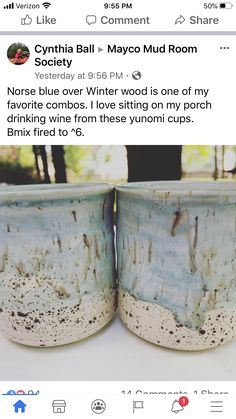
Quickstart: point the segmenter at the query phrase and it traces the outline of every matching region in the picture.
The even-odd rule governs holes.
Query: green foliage
[[[112,159],[111,154],[107,153],[106,154],[104,160],[105,163],[107,163],[111,162]]]
[[[193,160],[205,161],[210,159],[211,158],[213,151],[213,147],[208,145],[201,146],[197,145],[187,145],[183,146],[183,154],[186,160],[191,164]]]
[[[92,147],[86,146],[87,147],[80,146],[76,146],[66,145],[65,147],[64,145],[66,168],[72,171],[77,175],[80,175],[82,172],[85,166],[85,161],[86,157],[90,154],[91,148]]]
[[[182,161],[183,171],[187,171],[188,172],[198,170],[209,170],[209,171],[213,169],[214,148],[213,146],[205,145],[185,145],[184,147],[183,145],[182,157]]]
[[[23,167],[29,167],[34,168],[35,161],[34,156],[32,149],[32,146],[19,146],[18,149],[19,156],[18,158],[19,164]]]

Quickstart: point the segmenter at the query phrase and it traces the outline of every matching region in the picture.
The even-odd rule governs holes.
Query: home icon
[[[54,400],[52,404],[53,408],[53,413],[65,413],[65,410],[66,404],[65,400]]]
[[[15,413],[20,413],[18,412],[25,413],[25,409],[27,405],[23,402],[20,400],[13,405],[13,406],[15,410]]]

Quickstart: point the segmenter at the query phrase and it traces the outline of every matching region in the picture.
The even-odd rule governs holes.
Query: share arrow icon
[[[175,24],[183,24],[185,22],[185,18],[181,15],[175,20]]]

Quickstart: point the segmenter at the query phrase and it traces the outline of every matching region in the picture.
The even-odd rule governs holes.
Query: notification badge
[[[171,411],[174,413],[177,413],[184,410],[184,409],[189,403],[189,399],[187,397],[183,396],[178,399],[180,400],[176,400],[173,402]]]

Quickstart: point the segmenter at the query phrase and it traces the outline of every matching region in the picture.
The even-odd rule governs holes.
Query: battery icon
[[[223,2],[225,3],[220,3],[219,5],[220,9],[231,9],[233,6],[234,5],[230,2]]]

